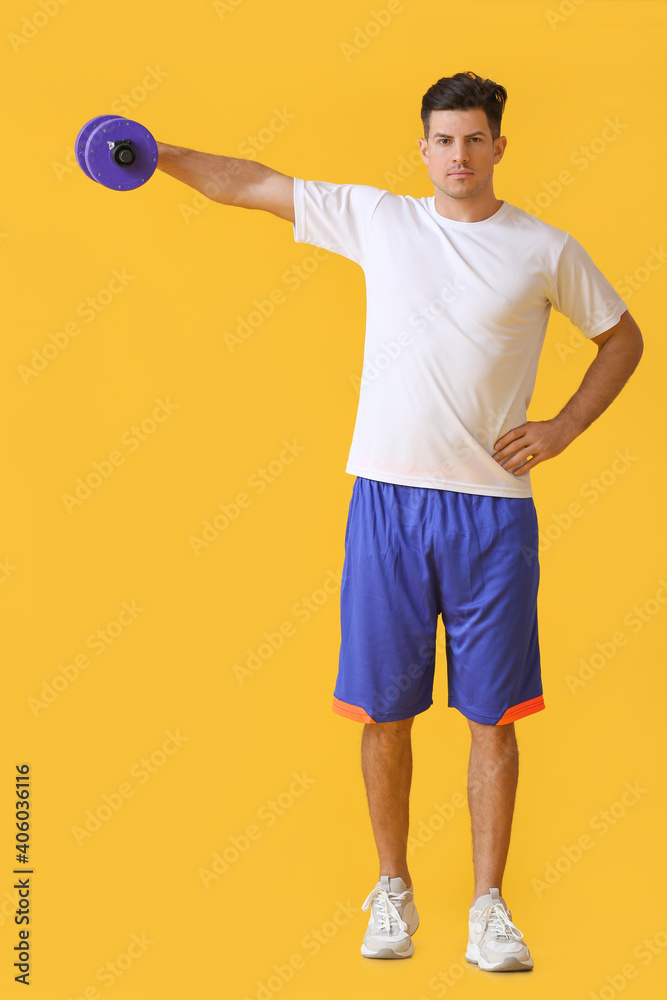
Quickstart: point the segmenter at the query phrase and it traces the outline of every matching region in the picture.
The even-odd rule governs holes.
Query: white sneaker
[[[412,887],[408,889],[403,879],[398,877],[381,876],[380,880],[368,896],[362,906],[362,910],[372,909],[367,930],[361,948],[361,953],[364,957],[385,959],[404,958],[412,956],[414,949],[411,937],[419,926],[419,918],[414,904]]]
[[[470,910],[469,921],[469,939],[465,959],[486,971],[514,971],[531,970],[534,963],[527,947],[523,942],[523,934],[511,919],[511,914],[497,888],[491,888],[490,893],[480,897]]]

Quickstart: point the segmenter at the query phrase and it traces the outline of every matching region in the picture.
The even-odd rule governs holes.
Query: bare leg
[[[498,726],[481,724],[468,720],[472,736],[468,776],[468,799],[471,817],[475,886],[471,906],[481,896],[489,893],[491,887],[496,887],[502,896],[502,880],[508,854],[518,775],[518,750],[513,723]]]
[[[380,863],[380,874],[402,878],[408,887],[412,885],[407,863],[407,846],[409,819],[409,796],[412,773],[411,729],[414,718],[397,722],[369,723],[364,725],[361,744],[361,760],[372,826]]]

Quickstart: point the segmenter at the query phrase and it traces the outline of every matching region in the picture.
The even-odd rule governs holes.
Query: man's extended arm
[[[294,223],[293,188],[294,178],[255,161],[201,152],[158,142],[158,168],[194,188],[212,200],[222,204],[245,208],[262,209]]]
[[[623,387],[638,364],[643,351],[643,340],[638,326],[627,310],[615,326],[596,337],[590,338],[598,346],[598,353],[588,368],[579,388],[555,418],[545,421],[530,421],[509,431],[495,442],[493,458],[507,470],[518,476],[523,474],[541,462],[560,453],[607,408]]]

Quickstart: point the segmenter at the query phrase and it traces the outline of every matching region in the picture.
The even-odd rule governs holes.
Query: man
[[[469,72],[440,79],[423,95],[420,149],[435,194],[419,199],[364,185],[309,181],[285,175],[261,164],[159,144],[159,168],[224,204],[266,210],[293,223],[295,240],[320,246],[352,259],[364,269],[367,294],[366,336],[358,412],[346,471],[355,476],[345,535],[345,559],[341,590],[341,648],[333,707],[338,714],[362,723],[362,767],[381,876],[362,907],[371,911],[361,953],[368,958],[407,958],[413,954],[412,936],[419,923],[407,859],[412,723],[431,704],[437,621],[441,614],[446,632],[448,704],[466,716],[471,732],[468,792],[473,844],[474,887],[468,921],[467,959],[487,971],[531,970],[534,962],[500,890],[509,846],[518,772],[515,721],[544,709],[537,624],[538,529],[529,471],[560,453],[607,408],[635,369],[643,349],[641,333],[620,297],[575,238],[494,196],[493,173],[508,143],[499,130],[507,94],[503,87]],[[526,421],[551,306],[567,316],[598,349],[578,390],[551,420]]]

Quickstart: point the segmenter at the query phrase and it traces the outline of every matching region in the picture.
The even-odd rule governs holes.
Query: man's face
[[[447,195],[455,199],[465,199],[473,197],[485,188],[492,179],[494,165],[502,158],[506,143],[504,136],[493,141],[485,112],[480,108],[468,110],[436,110],[431,112],[428,142],[420,137],[419,144],[423,160],[428,168],[428,175],[433,184]]]

